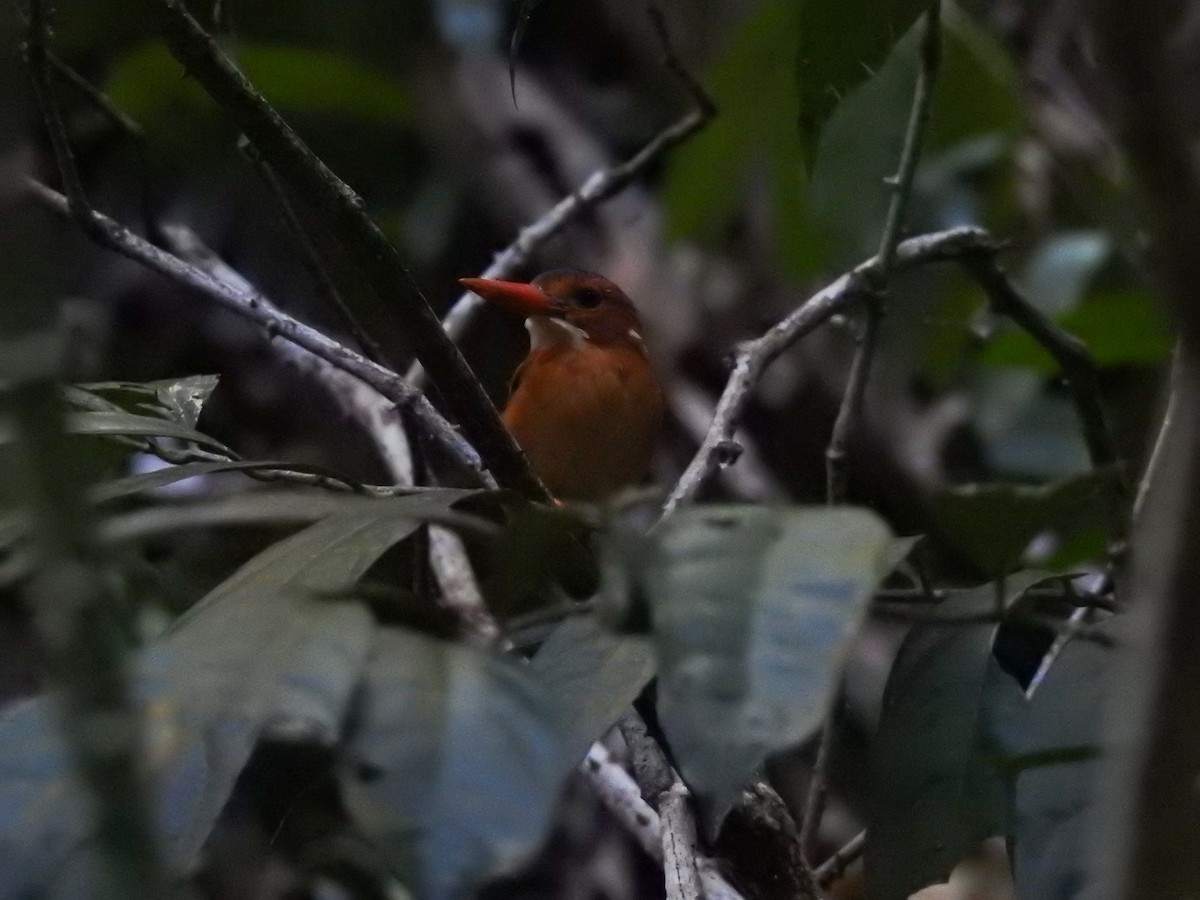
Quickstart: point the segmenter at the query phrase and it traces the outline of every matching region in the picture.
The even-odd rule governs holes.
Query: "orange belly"
[[[504,420],[551,492],[560,499],[599,501],[640,480],[648,470],[658,439],[663,415],[663,394],[643,352],[633,347],[598,347],[586,344],[582,347],[550,348],[534,351],[519,370],[517,385],[504,412]]]

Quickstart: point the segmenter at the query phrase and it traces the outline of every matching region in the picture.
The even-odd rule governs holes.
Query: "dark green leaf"
[[[470,896],[470,889],[485,875],[520,863],[542,840],[561,782],[579,758],[563,740],[556,721],[557,701],[533,671],[510,659],[482,654],[406,632],[391,630],[381,633],[368,668],[358,724],[350,739],[340,774],[347,806],[358,827],[377,843],[398,870],[409,870],[414,861],[423,896],[437,900]]]
[[[1112,467],[1047,485],[1035,486],[992,484],[957,488],[938,495],[934,502],[935,515],[948,540],[988,577],[998,576],[1014,568],[1032,539],[1042,533],[1072,534],[1083,528],[1099,526],[1112,530],[1122,512],[1119,473]]]
[[[859,509],[776,509],[761,507],[721,506],[692,508],[669,518],[655,535],[655,548],[643,577],[650,600],[660,664],[659,715],[674,754],[706,813],[707,824],[714,833],[744,784],[772,752],[800,742],[818,727],[830,704],[843,653],[880,578],[892,539],[887,528],[872,512]]]
[[[567,746],[580,759],[593,741],[599,739],[641,692],[655,673],[654,654],[648,642],[643,639],[607,632],[590,619],[576,618],[564,622],[553,631],[532,659],[532,667],[550,689],[559,709],[559,720],[567,735]]]
[[[69,402],[85,410],[102,411],[120,408],[130,412],[151,412],[189,428],[195,428],[204,404],[218,385],[219,375],[196,375],[182,378],[145,382],[105,382],[68,386],[63,390]]]
[[[983,722],[987,706],[1022,702],[1017,683],[998,669],[990,653],[999,621],[974,624],[931,622],[914,627],[902,644],[885,687],[882,713],[871,755],[871,810],[867,833],[866,868],[869,895],[875,900],[902,900],[927,885],[944,882],[953,867],[971,853],[985,837],[1003,833],[1007,803],[1003,780],[987,765],[990,753],[983,741]],[[987,584],[940,603],[932,615],[946,619],[987,616],[997,610],[996,586]],[[1005,580],[1004,606],[1046,576],[1041,573],[1019,573]]]
[[[799,45],[797,76],[799,87],[799,123],[805,162],[811,171],[821,130],[839,102],[855,87],[870,77],[883,61],[891,48],[928,6],[927,0],[800,0]]]
[[[1077,637],[1068,642],[1029,701],[996,724],[996,738],[1002,758],[997,761],[999,771],[1011,770],[1023,761],[1041,764],[1020,766],[1015,775],[1013,832],[1017,896],[1023,900],[1074,900],[1088,894],[1097,813],[1096,800],[1103,787],[1104,762],[1096,753],[1103,745],[1102,725],[1115,650],[1105,643]],[[1122,637],[1123,619],[1115,616],[1094,627],[1094,632],[1114,642]]]

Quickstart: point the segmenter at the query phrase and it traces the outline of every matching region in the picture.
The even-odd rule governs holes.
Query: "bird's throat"
[[[532,351],[556,346],[582,347],[587,341],[587,334],[583,330],[560,319],[538,316],[531,316],[526,319],[526,328],[530,335]]]

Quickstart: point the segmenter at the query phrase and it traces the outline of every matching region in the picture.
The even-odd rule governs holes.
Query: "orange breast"
[[[642,350],[631,346],[601,347],[586,343],[581,346],[553,346],[533,351],[519,369],[517,384],[503,415],[506,423],[553,495],[563,499],[600,500],[627,486],[635,484],[646,474],[659,436],[664,408],[662,391]]]

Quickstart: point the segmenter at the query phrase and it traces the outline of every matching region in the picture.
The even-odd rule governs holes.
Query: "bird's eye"
[[[577,304],[584,308],[596,308],[600,303],[602,298],[599,292],[593,288],[582,288],[577,291],[574,298]]]

